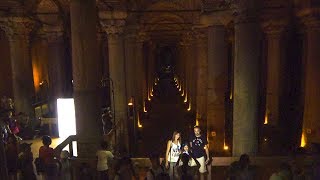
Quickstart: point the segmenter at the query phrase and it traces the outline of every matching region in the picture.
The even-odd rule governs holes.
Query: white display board
[[[59,141],[62,142],[71,135],[76,135],[76,121],[75,112],[74,99],[72,98],[58,98],[57,101],[58,121]],[[76,142],[73,142],[73,155],[76,156],[77,156],[77,147]],[[69,149],[68,145],[64,150],[69,150]]]

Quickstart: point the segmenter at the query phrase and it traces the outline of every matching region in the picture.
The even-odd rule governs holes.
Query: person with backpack
[[[168,141],[166,151],[166,156],[165,161],[166,161],[165,165],[167,169],[169,169],[170,180],[171,179],[178,179],[178,177],[175,166],[179,158],[181,151],[181,137],[179,132],[175,131],[174,130],[172,138]]]
[[[145,180],[154,180],[163,179],[161,178],[165,176],[169,177],[169,176],[165,171],[164,167],[160,165],[160,156],[157,154],[152,154],[149,158],[151,162],[151,166],[147,173],[147,178],[146,176]]]

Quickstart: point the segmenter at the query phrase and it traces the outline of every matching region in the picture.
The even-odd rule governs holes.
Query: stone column
[[[13,89],[15,108],[16,113],[23,112],[27,114],[32,116],[34,115],[34,111],[32,103],[34,94],[33,76],[31,58],[30,54],[29,35],[31,31],[33,26],[33,22],[26,18],[18,17],[6,19],[5,26],[3,27],[6,33],[9,38],[10,48],[10,54],[12,74],[13,84]]]
[[[259,96],[258,94],[259,90],[260,54],[259,50],[260,46],[260,38],[259,40],[260,33],[259,26],[257,22],[256,15],[249,10],[247,11],[240,11],[235,20],[235,51],[234,74],[234,100],[233,123],[233,156],[239,156],[244,153],[252,155],[256,154],[258,147],[258,140],[257,131]]]
[[[303,18],[303,21],[306,26],[306,51],[305,71],[304,69],[305,75],[305,81],[304,79],[305,85],[304,111],[303,124],[303,132],[305,133],[306,139],[307,144],[314,143],[320,143],[320,118],[319,114],[320,100],[320,52],[319,48],[320,36],[320,21],[319,16],[310,15]]]
[[[284,29],[285,25],[275,21],[267,22],[263,23],[263,28],[266,34],[268,44],[267,47],[268,52],[267,53],[267,65],[266,70],[267,68],[266,83],[266,115],[268,119],[268,124],[275,126],[279,126],[280,112],[280,108],[281,84],[281,73],[283,70],[282,66],[283,62],[283,58],[282,39],[282,33]]]
[[[49,85],[49,98],[54,109],[56,109],[56,102],[58,98],[62,98],[67,97],[68,87],[68,83],[72,83],[67,81],[68,80],[67,75],[68,70],[67,67],[67,60],[62,27],[55,27],[56,31],[52,31],[53,27],[46,27],[51,29],[51,31],[45,31],[45,36],[47,40],[48,46],[48,63]]]
[[[135,61],[136,75],[135,81],[136,87],[136,96],[137,102],[140,107],[141,108],[138,108],[140,112],[143,112],[144,101],[146,100],[147,96],[146,77],[146,70],[143,52],[143,45],[146,40],[148,40],[148,38],[145,32],[139,32],[136,41],[136,63]]]
[[[116,149],[121,149],[126,148],[128,151],[128,144],[127,109],[126,85],[125,62],[124,52],[125,53],[124,47],[123,28],[124,24],[124,20],[119,20],[111,24],[108,22],[103,22],[103,29],[107,32],[108,36],[109,65],[109,70],[110,78],[112,79],[114,88],[114,102],[111,104],[115,110],[115,114],[114,116],[115,120],[116,136]]]
[[[207,117],[207,99],[208,77],[208,61],[207,56],[208,52],[207,43],[207,29],[206,28],[196,29],[195,33],[196,39],[196,57],[195,59],[197,72],[196,70],[196,117],[199,122],[199,123],[203,128],[203,130],[205,130]]]
[[[96,6],[95,1],[72,0],[70,3],[71,25],[72,43],[72,52],[73,74],[74,95],[76,119],[78,141],[78,158],[89,158],[91,159],[95,157],[95,153],[99,146],[99,142],[102,137],[102,133],[100,113],[101,104],[100,101],[99,90],[101,75],[97,49],[96,26]]]
[[[131,27],[125,35],[125,42],[124,46],[125,52],[125,68],[126,78],[127,98],[127,102],[128,102],[130,98],[135,96],[136,87],[135,83],[136,71],[135,63],[136,43],[136,36],[133,27]]]
[[[226,111],[225,107],[225,97],[227,96],[228,88],[228,52],[226,38],[226,31],[223,25],[216,25],[208,28],[208,83],[207,106],[207,121],[209,141],[210,145],[209,147],[215,151],[213,152],[220,152],[224,151],[225,126],[225,122],[226,118],[225,115]]]
[[[194,55],[193,46],[193,41],[192,34],[188,33],[185,33],[182,37],[182,39],[181,44],[183,45],[185,54],[184,56],[185,58],[183,63],[185,63],[185,94],[187,97],[187,102],[188,110],[191,111],[194,107],[192,106],[193,100],[193,88],[195,87],[195,83],[192,81],[194,72],[193,65],[195,61],[193,55]]]

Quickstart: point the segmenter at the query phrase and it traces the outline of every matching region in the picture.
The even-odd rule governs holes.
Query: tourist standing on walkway
[[[42,168],[44,168],[44,172],[45,178],[47,180],[57,180],[58,178],[59,168],[59,164],[60,162],[56,159],[56,155],[54,149],[50,147],[52,140],[50,136],[45,135],[45,136],[42,137],[42,140],[43,146],[40,147],[39,152],[39,158],[41,163]]]
[[[199,126],[195,126],[194,129],[194,133],[191,137],[190,140],[190,144],[192,151],[192,153],[197,160],[200,164],[199,173],[200,171],[200,178],[203,179],[204,179],[204,175],[207,171],[206,165],[210,162],[208,143],[206,137],[201,134],[201,130]]]
[[[169,167],[169,174],[171,179],[178,179],[178,175],[175,166],[179,158],[181,151],[181,140],[180,133],[176,131],[174,131],[173,134],[172,139],[171,139],[167,142],[166,155],[166,160],[165,158],[166,163],[166,165],[165,163],[167,170]]]
[[[107,150],[108,146],[108,143],[104,141],[102,141],[101,144],[101,149],[96,152],[97,162],[98,179],[101,180],[109,180],[109,171],[110,159],[111,161],[114,157],[114,156],[111,151]]]

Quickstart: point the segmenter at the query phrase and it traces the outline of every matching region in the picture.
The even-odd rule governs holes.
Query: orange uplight
[[[196,124],[194,125],[199,126],[199,121],[200,120],[196,119]]]
[[[133,98],[132,96],[129,100],[128,105],[129,106],[133,106]]]
[[[191,111],[191,102],[189,102],[189,106],[187,110],[187,111]]]
[[[33,78],[35,90],[37,92],[40,88],[40,75],[38,67],[34,64],[33,65],[32,69],[33,71]]]
[[[141,128],[143,127],[141,123],[140,122],[140,118],[138,113],[137,119],[138,127]]]
[[[188,98],[187,100],[187,94],[185,94],[184,103],[187,103]]]
[[[143,111],[146,113],[147,112],[146,107],[144,102]]]
[[[263,124],[268,124],[268,114],[267,111],[264,117],[264,121]]]
[[[304,130],[303,130],[301,138],[301,142],[300,147],[305,147],[307,143],[306,135],[305,134]]]

